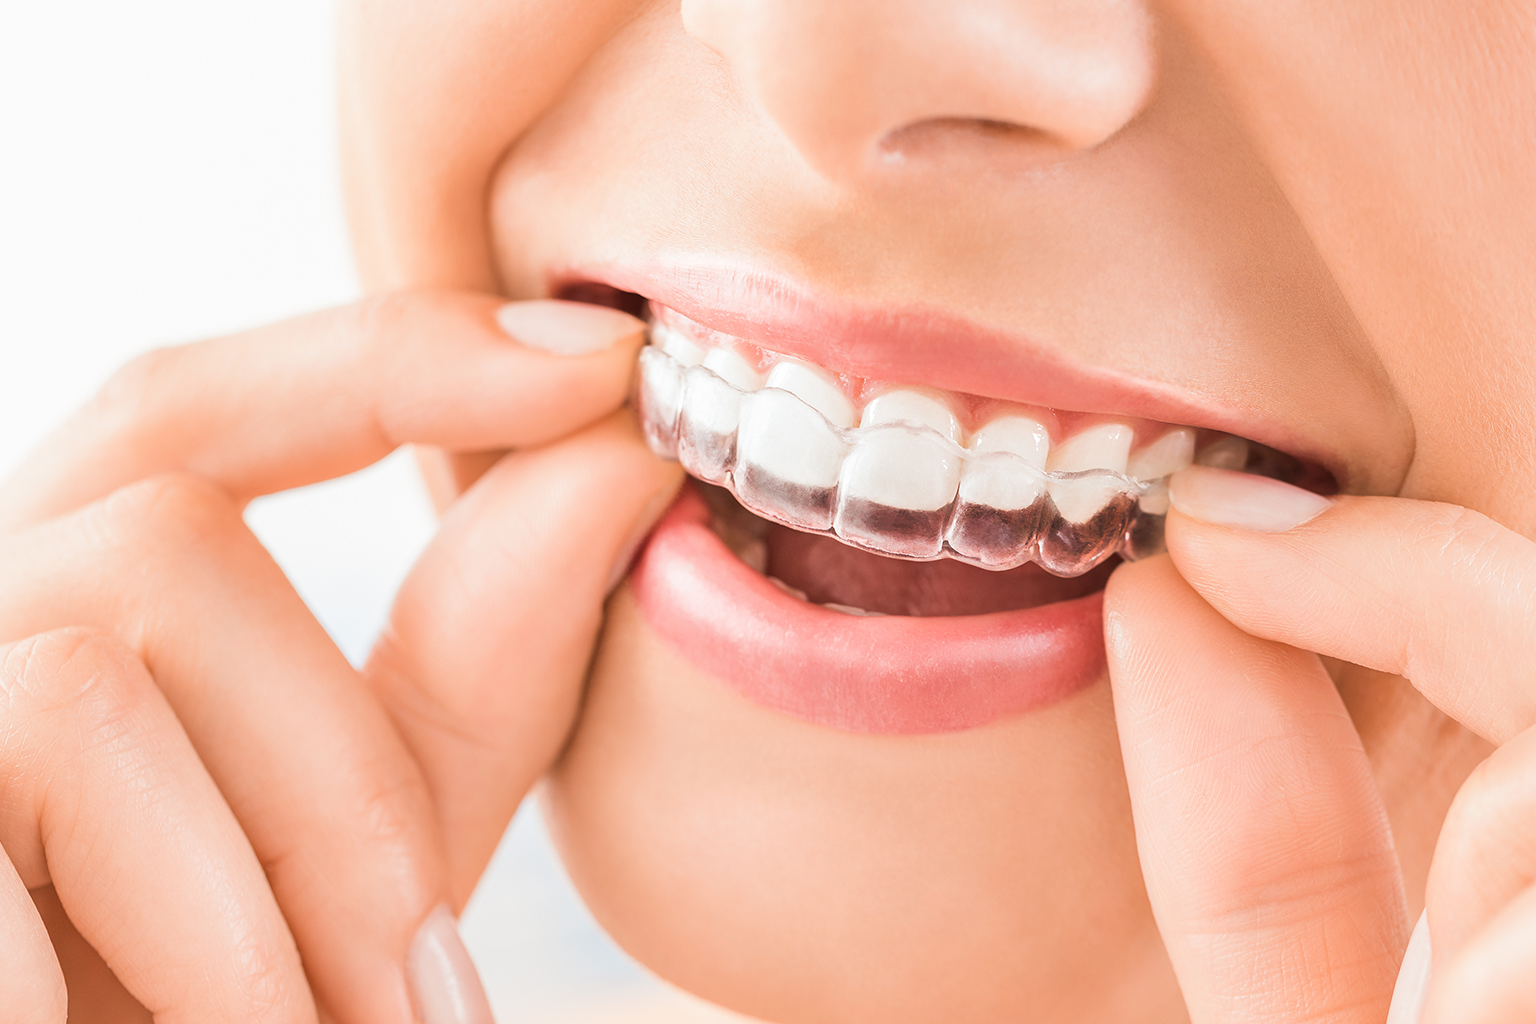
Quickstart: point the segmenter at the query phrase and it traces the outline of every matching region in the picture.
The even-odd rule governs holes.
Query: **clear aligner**
[[[988,569],[1006,570],[1034,560],[1056,576],[1080,576],[1115,553],[1133,560],[1162,551],[1168,475],[1195,461],[1195,430],[1174,426],[1132,453],[1133,430],[1120,423],[1093,424],[1055,445],[1038,419],[1023,414],[995,416],[968,436],[944,398],[919,388],[894,388],[872,397],[860,411],[828,372],[789,357],[773,356],[766,374],[727,343],[711,349],[661,322],[641,353],[637,407],[648,443],[662,457],[676,458],[693,477],[729,489],[744,507],[768,520],[803,531],[824,534],[881,555],[914,560],[953,558]],[[1199,462],[1242,468],[1248,442],[1226,435],[1202,450]]]

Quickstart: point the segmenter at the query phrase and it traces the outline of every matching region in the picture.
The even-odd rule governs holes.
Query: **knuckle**
[[[150,350],[135,357],[117,369],[97,392],[91,403],[94,412],[120,425],[152,420],[161,405],[155,398],[174,385],[184,360],[186,346],[168,346]]]
[[[13,739],[32,745],[44,742],[54,747],[65,737],[73,737],[72,748],[79,749],[116,734],[154,688],[145,668],[120,642],[105,633],[86,627],[66,627],[37,635],[8,646],[0,657],[0,687],[4,688],[6,718],[28,727],[6,729]],[[31,728],[40,718],[67,721],[68,728],[52,730]]]
[[[111,494],[99,507],[100,527],[109,545],[134,551],[196,548],[225,535],[241,521],[239,509],[233,498],[220,487],[204,478],[189,473],[170,473],[147,478],[126,486]]]

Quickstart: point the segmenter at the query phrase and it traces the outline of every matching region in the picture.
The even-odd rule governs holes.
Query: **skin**
[[[411,10],[358,22],[352,118],[362,260],[378,284],[492,279],[513,295],[539,296],[566,269],[670,253],[746,253],[826,294],[875,302],[926,303],[1043,338],[1086,363],[1171,383],[1287,425],[1301,449],[1319,448],[1345,491],[1450,501],[1532,534],[1532,309],[1522,296],[1533,266],[1532,136],[1533,22],[1512,5],[1335,8],[1322,4],[1082,4],[1053,19],[1051,5],[760,4],[705,2],[670,5],[584,5],[552,49],[539,29],[552,7],[524,6],[518,32],[500,34],[495,7],[466,4],[455,72],[413,64],[401,41],[426,28]],[[736,704],[657,641],[623,594],[613,605],[580,729],[555,778],[551,804],[572,871],[605,925],[647,964],[709,997],[775,1020],[932,1019],[946,1006],[972,1019],[1129,1019],[1126,999],[1147,1019],[1176,1019],[1177,992],[1134,889],[1140,879],[1122,766],[1102,741],[1115,730],[1108,685],[1045,713],[934,741],[835,736]],[[1378,936],[1394,964],[1422,898],[1437,833],[1456,789],[1489,747],[1447,719],[1400,678],[1336,663],[1333,671],[1395,836],[1402,912]],[[506,129],[490,160],[457,143],[464,118],[435,123],[449,100]],[[979,835],[931,825],[934,806],[988,825]],[[772,827],[743,824],[730,805],[773,808]],[[1067,827],[1080,838],[1040,843],[1021,838]],[[807,893],[761,904],[738,893]],[[1073,754],[1040,758],[1064,734]]]
[[[1529,687],[1536,581],[1536,316],[1527,294],[1536,273],[1536,15],[1513,4],[1137,3],[752,3],[460,3],[343,7],[344,147],[360,262],[378,300],[158,356],[129,368],[0,491],[5,788],[0,806],[0,932],[11,942],[28,1021],[59,1019],[65,996],[105,1018],[411,1020],[405,951],[434,905],[461,905],[519,799],[551,767],[548,808],[571,871],[606,927],[645,963],[704,996],[767,1020],[1381,1021],[1413,917],[1427,901],[1436,955],[1429,1019],[1520,1020],[1536,926]],[[1265,500],[1193,473],[1175,481],[1168,556],[1118,570],[1105,597],[1109,679],[1048,711],[942,737],[862,737],[821,730],[746,705],[657,640],[623,588],[606,602],[614,571],[672,494],[678,471],[650,458],[621,410],[638,324],[559,311],[556,334],[606,342],[591,355],[555,358],[494,327],[492,293],[538,300],[570,269],[665,252],[749,252],[827,295],[876,303],[924,303],[1035,338],[1086,364],[1138,375],[1241,409],[1320,454],[1349,496],[1293,530],[1254,531],[1243,516]],[[421,444],[446,517],[364,672],[346,665],[238,519],[250,497],[357,469],[404,442]],[[158,802],[138,813],[78,765],[123,750]],[[185,834],[195,885],[164,893],[165,832]],[[49,728],[84,748],[47,761]],[[62,805],[105,838],[59,824]],[[106,896],[89,887],[106,872],[127,880]]]

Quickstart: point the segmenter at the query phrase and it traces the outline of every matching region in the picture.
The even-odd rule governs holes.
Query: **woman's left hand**
[[[1536,1018],[1536,780],[1536,543],[1466,508],[1407,499],[1350,497],[1329,501],[1272,480],[1197,468],[1174,478],[1168,532],[1170,556],[1122,566],[1106,593],[1106,633],[1116,711],[1143,869],[1152,906],[1194,1023],[1382,1022],[1386,1018],[1411,928],[1401,870],[1380,789],[1359,733],[1318,654],[1405,678],[1441,712],[1498,747],[1460,787],[1445,821],[1429,872],[1426,910],[1434,962],[1423,1022],[1499,1023]]]

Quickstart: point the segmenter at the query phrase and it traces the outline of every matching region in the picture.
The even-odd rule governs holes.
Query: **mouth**
[[[947,732],[1050,706],[1100,679],[1104,668],[1101,592],[1116,563],[1160,552],[1169,475],[1193,463],[1272,476],[1326,493],[1336,488],[1321,464],[1211,424],[1231,422],[1221,409],[1178,421],[1146,415],[1186,407],[1150,389],[1086,381],[1091,402],[1044,404],[1037,396],[1071,386],[1072,368],[1030,388],[1007,387],[1008,369],[968,377],[1003,385],[969,392],[912,380],[912,359],[893,358],[875,375],[868,356],[837,363],[837,346],[797,337],[782,325],[714,313],[708,326],[661,299],[584,280],[557,290],[557,295],[650,314],[650,344],[642,351],[635,405],[647,439],[656,454],[679,461],[693,480],[644,548],[630,581],[646,619],[688,659],[756,703],[826,726],[858,732],[906,734]],[[975,359],[951,351],[952,362],[976,370]]]

